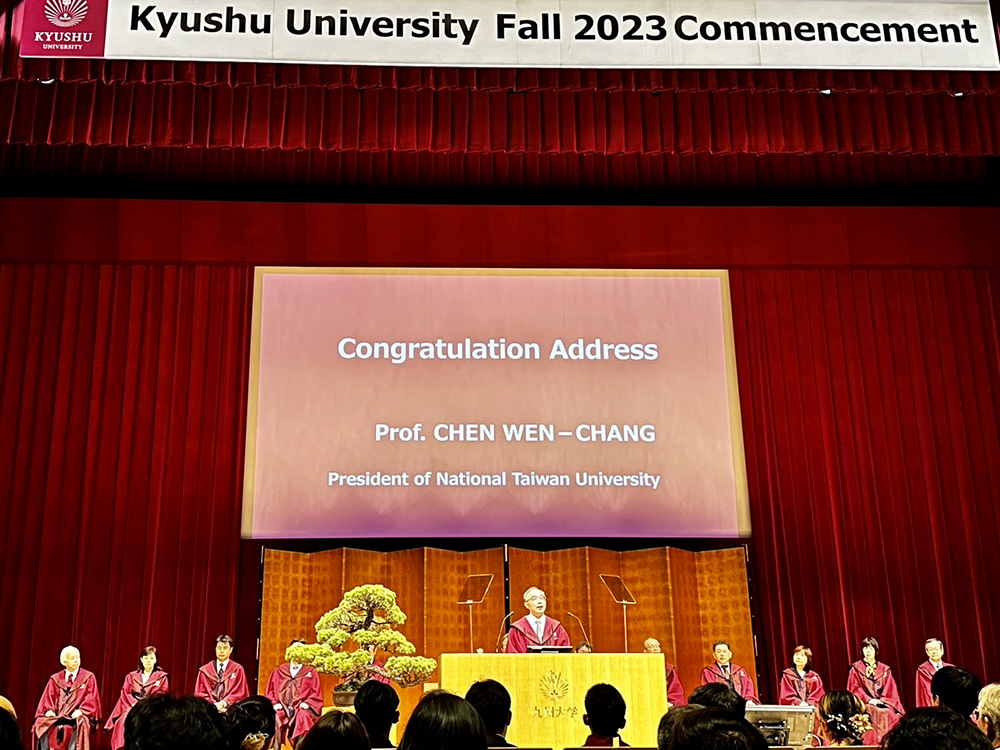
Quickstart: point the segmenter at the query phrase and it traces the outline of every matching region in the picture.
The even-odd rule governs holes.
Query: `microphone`
[[[593,648],[593,645],[589,638],[582,621],[578,616],[571,612],[567,611],[567,615],[573,617],[579,624],[583,633],[585,642]]]
[[[496,642],[495,651],[498,650],[503,637],[504,626],[507,621],[514,613],[514,611],[511,611],[502,619]]]

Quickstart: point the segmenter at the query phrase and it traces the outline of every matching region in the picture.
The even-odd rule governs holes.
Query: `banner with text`
[[[323,0],[167,0],[152,2],[129,0],[26,0],[21,41],[21,56],[392,65],[603,68],[824,68],[1000,70],[989,0],[884,0],[876,2],[853,0],[621,0],[612,4],[595,0],[459,0],[368,0],[358,3]]]
[[[750,534],[727,272],[362,271],[301,269],[257,269],[255,290],[243,518],[243,536],[260,538],[325,537],[534,536],[732,537]]]

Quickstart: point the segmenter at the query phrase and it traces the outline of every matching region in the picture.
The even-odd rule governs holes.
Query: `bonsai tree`
[[[381,585],[368,584],[357,587],[345,593],[340,604],[322,616],[315,625],[317,644],[295,644],[286,650],[286,659],[314,666],[319,673],[338,676],[341,680],[336,691],[356,691],[368,680],[377,675],[388,679],[405,688],[424,683],[438,666],[434,659],[411,655],[416,649],[396,628],[406,622],[406,616],[397,605],[395,592]],[[350,642],[357,646],[356,650],[342,650]],[[382,652],[388,658],[376,659],[376,652]]]

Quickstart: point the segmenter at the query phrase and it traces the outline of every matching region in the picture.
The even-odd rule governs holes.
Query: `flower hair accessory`
[[[860,739],[867,733],[873,729],[870,718],[866,713],[859,713],[849,718],[848,721],[856,737]]]

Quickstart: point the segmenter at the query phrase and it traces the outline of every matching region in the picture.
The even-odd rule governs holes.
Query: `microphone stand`
[[[579,624],[583,633],[585,642],[593,649],[593,645],[589,638],[582,621],[578,616],[571,612],[567,611],[567,615],[574,618]]]

